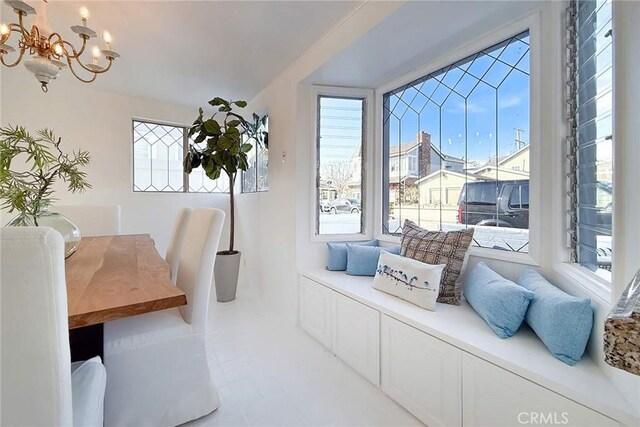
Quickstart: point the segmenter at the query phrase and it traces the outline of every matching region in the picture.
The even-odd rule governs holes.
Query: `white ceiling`
[[[100,34],[106,29],[113,35],[113,49],[122,55],[111,70],[93,83],[98,88],[193,106],[204,104],[214,96],[249,100],[355,7],[357,2],[298,1],[294,2],[270,1],[88,1],[82,2],[49,0],[48,13],[52,27],[70,41],[79,39],[68,28],[80,23],[78,9],[85,3],[90,11],[89,25]],[[2,20],[13,22],[15,15],[3,4]],[[62,71],[60,80],[72,81],[71,73]],[[94,38],[92,44],[103,42]]]
[[[357,41],[334,57],[310,76],[308,80],[313,83],[318,84],[375,88],[444,55],[448,51],[524,15],[541,6],[541,1],[519,1],[509,0],[473,1],[447,0],[441,1],[409,2],[401,7],[392,15],[371,30]]]

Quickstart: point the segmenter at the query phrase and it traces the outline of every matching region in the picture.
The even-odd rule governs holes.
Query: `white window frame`
[[[375,238],[381,241],[397,244],[400,242],[400,237],[383,234],[382,202],[383,180],[383,115],[382,109],[383,95],[388,92],[445,67],[524,31],[529,31],[530,45],[530,172],[529,249],[528,253],[516,253],[472,246],[469,255],[535,266],[540,266],[541,240],[542,236],[541,223],[542,198],[541,171],[542,148],[541,144],[540,59],[540,41],[541,19],[540,12],[535,12],[527,16],[475,39],[451,51],[445,55],[377,88],[375,92],[376,105],[375,120],[376,135],[375,144],[375,195]]]
[[[373,142],[375,138],[374,113],[375,109],[374,102],[374,91],[370,89],[327,86],[312,86],[313,99],[311,115],[314,129],[310,163],[312,169],[310,187],[310,216],[309,221],[311,233],[310,238],[311,242],[325,242],[371,240],[373,235],[374,211],[374,200],[373,169],[369,166],[374,164]],[[318,206],[318,191],[316,186],[318,157],[317,147],[318,135],[318,100],[319,96],[331,97],[360,98],[364,99],[364,130],[362,176],[363,176],[362,189],[362,232],[346,234],[319,234],[316,226],[319,213]]]

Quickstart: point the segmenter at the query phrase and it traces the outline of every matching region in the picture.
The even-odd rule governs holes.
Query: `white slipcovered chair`
[[[52,208],[51,210],[62,214],[75,224],[80,230],[83,237],[87,237],[113,235],[117,235],[121,233],[121,207],[118,205],[60,205]]]
[[[184,244],[181,251],[176,285],[185,292],[188,304],[182,307],[154,312],[105,323],[104,338],[105,365],[109,376],[105,404],[105,425],[110,426],[175,426],[208,414],[218,408],[219,401],[207,360],[206,337],[209,296],[213,280],[214,263],[225,216],[222,210],[201,208],[193,211],[187,226]]]
[[[2,410],[0,418],[0,426],[103,426],[103,421],[106,371],[98,357],[85,362],[71,363],[70,355],[63,239],[59,233],[48,227],[23,227],[17,228],[2,228],[1,233],[1,390],[0,397]]]
[[[180,254],[183,244],[189,219],[192,212],[192,208],[181,208],[178,213],[174,226],[172,236],[168,246],[165,258],[166,262],[170,265],[171,273],[171,277],[174,284],[176,284],[177,278],[177,274],[179,266]]]

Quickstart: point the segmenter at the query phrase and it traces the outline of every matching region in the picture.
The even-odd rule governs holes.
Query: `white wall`
[[[298,269],[310,263],[323,263],[315,254],[309,253],[308,224],[309,163],[308,150],[309,140],[304,125],[309,123],[308,111],[300,108],[299,100],[303,93],[298,86],[308,75],[399,7],[403,2],[371,2],[363,4],[339,24],[302,57],[284,72],[254,99],[249,104],[253,110],[267,109],[269,116],[269,155],[269,192],[257,195],[251,201],[252,207],[258,214],[258,227],[260,231],[258,238],[260,276],[258,282],[267,302],[292,319],[295,315],[297,292],[296,282]]]
[[[133,193],[132,188],[132,117],[145,118],[181,124],[190,124],[197,113],[197,107],[174,105],[148,99],[137,98],[96,90],[94,86],[69,79],[70,83],[54,80],[46,94],[42,92],[36,79],[21,65],[14,69],[4,70],[2,74],[1,87],[2,124],[23,125],[32,132],[45,127],[53,129],[58,137],[62,137],[62,146],[64,151],[84,149],[91,153],[92,160],[87,170],[92,189],[80,194],[70,194],[62,183],[56,184],[58,204],[118,204],[122,206],[122,230],[123,234],[148,233],[155,239],[160,254],[164,256],[177,212],[181,206],[221,208],[228,212],[228,194],[188,193]],[[256,234],[254,213],[244,209],[245,200],[252,195],[239,195],[236,206],[237,247],[244,252],[244,264],[252,265],[255,249],[251,237]],[[241,287],[254,283],[255,269],[251,269],[250,275],[241,280]],[[221,242],[222,249],[228,242],[228,217]],[[13,216],[3,211],[1,220],[4,225]]]

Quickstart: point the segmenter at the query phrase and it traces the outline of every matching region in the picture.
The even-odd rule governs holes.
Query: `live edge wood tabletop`
[[[120,235],[116,236],[87,237],[83,238],[76,253],[66,260],[66,273],[69,329],[98,324],[111,320],[186,305],[187,301],[184,293],[171,282],[170,275],[170,267],[156,250],[154,242],[149,235]]]

